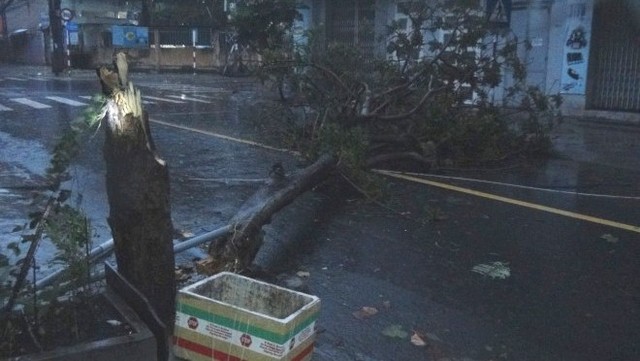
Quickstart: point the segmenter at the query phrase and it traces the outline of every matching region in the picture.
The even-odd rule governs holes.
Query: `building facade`
[[[562,110],[567,115],[600,117],[640,122],[640,66],[640,0],[481,0],[486,10],[500,6],[509,11],[509,28],[521,44],[526,42],[531,46],[520,46],[519,53],[527,68],[527,83],[545,90],[549,94],[562,94],[564,99]],[[396,0],[306,0],[311,9],[312,27],[323,27],[327,42],[339,42],[359,47],[366,53],[383,55],[386,46],[378,40],[384,38],[387,24],[392,20],[398,20],[398,7],[408,1]],[[510,78],[507,74],[503,81],[503,86],[509,86]]]
[[[640,1],[634,0],[555,0],[540,12],[540,16],[546,14],[548,25],[548,46],[542,48],[547,57],[545,69],[546,76],[545,85],[547,92],[559,92],[563,94],[565,101],[564,109],[567,114],[573,114],[629,120],[637,122],[640,109],[640,43]]]
[[[548,94],[562,93],[564,99],[563,112],[569,115],[581,115],[638,121],[640,114],[640,0],[479,0],[487,9],[500,6],[509,12],[509,28],[521,43],[527,42],[531,46],[519,48],[520,55],[527,67],[527,84],[545,89]],[[303,20],[297,24],[297,32],[306,29],[320,29],[325,42],[338,42],[359,47],[365,54],[385,56],[386,45],[384,41],[387,25],[399,17],[398,7],[407,2],[402,0],[299,0]],[[79,26],[68,31],[68,47],[73,51],[81,48],[83,53],[105,53],[104,60],[112,50],[110,42],[110,26],[134,24],[138,1],[103,0],[62,0],[62,7],[73,10],[72,22]],[[14,62],[48,64],[51,42],[48,36],[48,0],[30,0],[18,2],[7,11],[6,22],[7,32],[10,36]],[[157,66],[162,66],[160,49],[156,48],[156,54],[148,54],[149,62],[154,59]],[[186,48],[184,56],[176,57],[176,61],[190,62],[191,50]],[[509,86],[510,77],[505,75],[502,86]],[[213,56],[205,53],[199,59]],[[154,47],[152,40],[148,47]]]
[[[139,11],[136,1],[104,0],[61,0],[60,8],[63,9],[65,50],[71,55],[79,57],[81,53],[90,53],[110,45],[110,30],[112,25],[131,25],[136,23],[135,19]],[[6,11],[6,25],[12,61],[19,63],[34,64],[51,64],[51,53],[54,45],[51,39],[51,32],[48,0],[15,1]]]
[[[50,60],[45,49],[50,47],[50,37],[47,29],[49,21],[48,5],[47,0],[35,0],[31,1],[16,1],[6,10],[4,27],[6,31],[3,53],[3,58],[19,63],[32,64],[47,64]]]

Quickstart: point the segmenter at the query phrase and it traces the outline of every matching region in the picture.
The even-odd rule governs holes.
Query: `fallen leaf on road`
[[[399,338],[403,339],[409,336],[407,332],[403,330],[401,325],[394,324],[385,328],[382,332],[383,335],[394,338]]]
[[[477,273],[490,277],[494,279],[496,278],[505,279],[510,276],[510,270],[507,263],[496,261],[498,262],[494,262],[486,264],[480,264],[473,267],[471,271]]]
[[[310,272],[304,271],[298,271],[296,274],[297,276],[302,278],[306,278],[310,277]]]
[[[618,238],[610,234],[605,234],[599,237],[607,242],[615,244],[620,240]]]
[[[117,320],[108,320],[106,321],[109,325],[114,326],[118,326],[122,324],[122,322]]]
[[[411,336],[410,340],[413,345],[421,347],[426,346],[426,343],[421,335],[415,331],[413,331],[413,335]]]
[[[367,306],[363,306],[362,308],[354,312],[353,311],[353,316],[358,319],[362,320],[370,317],[378,313],[378,309],[371,307]]]

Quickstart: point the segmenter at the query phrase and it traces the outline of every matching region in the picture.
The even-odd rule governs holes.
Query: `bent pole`
[[[180,253],[184,251],[209,241],[212,241],[228,234],[232,227],[231,225],[226,225],[215,230],[196,236],[174,245],[174,254]],[[114,240],[110,239],[94,248],[89,252],[89,259],[91,263],[95,263],[98,260],[110,254],[114,248]],[[67,270],[63,268],[54,272],[35,282],[35,289],[40,289],[49,286],[60,278]]]

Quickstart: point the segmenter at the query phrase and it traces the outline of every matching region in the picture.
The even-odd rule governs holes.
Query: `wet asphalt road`
[[[640,360],[640,235],[632,227],[640,225],[640,128],[570,120],[561,124],[554,133],[557,154],[553,159],[498,169],[438,171],[437,177],[417,177],[458,187],[454,190],[388,177],[385,206],[366,201],[342,184],[329,184],[316,189],[276,216],[266,230],[267,240],[257,262],[273,275],[308,270],[307,290],[323,299],[315,360]],[[247,119],[262,96],[248,79],[223,78],[213,75],[169,74],[132,74],[132,79],[148,97],[153,134],[161,156],[167,161],[171,169],[173,218],[177,227],[196,234],[222,226],[259,184],[248,180],[265,178],[273,162],[281,162],[289,172],[303,165],[295,156],[220,138],[221,134],[266,143],[259,124]],[[79,101],[99,90],[92,73],[76,72],[70,78],[52,79],[43,68],[0,68],[0,105],[11,110],[0,110],[0,247],[15,238],[8,233],[28,212],[28,188],[39,184],[55,139],[83,107],[60,103],[45,97],[56,96]],[[109,238],[101,147],[102,141],[100,130],[85,147],[69,184],[92,219],[99,243]],[[505,279],[487,277],[470,271],[475,265],[499,261],[508,264],[510,276]],[[382,333],[388,326],[397,326],[411,334],[413,330],[422,334],[428,346],[416,347],[406,338],[392,338]],[[363,320],[352,315],[363,306],[376,307],[380,313]],[[33,100],[51,107],[38,109],[14,99]],[[43,260],[53,250],[45,245],[38,250]],[[199,130],[179,129],[163,123]],[[188,254],[179,261],[190,263]]]

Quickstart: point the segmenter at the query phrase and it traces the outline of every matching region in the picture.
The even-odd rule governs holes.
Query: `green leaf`
[[[11,243],[7,244],[6,248],[13,251],[16,256],[20,254],[21,250],[20,250],[18,242],[9,242]]]
[[[500,279],[506,279],[511,275],[509,266],[508,268],[509,263],[501,262],[497,261],[492,263],[484,264],[480,264],[473,267],[471,271],[486,276],[490,277],[493,279],[499,278]]]

